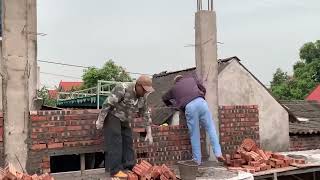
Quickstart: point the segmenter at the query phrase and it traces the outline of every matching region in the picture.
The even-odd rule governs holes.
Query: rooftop
[[[319,102],[315,101],[293,100],[289,101],[281,101],[282,105],[283,105],[291,112],[291,116],[289,124],[290,124],[290,128],[289,132],[292,134],[309,134],[320,133],[320,106]]]

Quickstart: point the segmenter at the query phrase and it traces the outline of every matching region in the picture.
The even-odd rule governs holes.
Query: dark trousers
[[[110,175],[115,175],[118,171],[127,169],[130,170],[132,169],[135,163],[135,159],[133,146],[132,131],[130,125],[129,127],[129,122],[123,122],[119,119],[113,115],[109,114],[105,120],[104,125],[104,136],[106,149],[105,156],[105,166],[106,172],[110,171]]]

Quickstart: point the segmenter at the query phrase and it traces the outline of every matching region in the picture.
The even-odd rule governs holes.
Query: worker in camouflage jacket
[[[148,94],[154,91],[151,78],[147,76],[143,75],[138,78],[136,82],[124,83],[120,83],[115,86],[102,106],[102,109],[96,122],[97,129],[101,129],[104,128],[104,135],[106,148],[105,157],[105,162],[106,172],[110,171],[110,175],[116,177],[124,178],[128,176],[123,171],[132,169],[135,163],[135,157],[133,147],[132,131],[128,123],[134,118],[135,113],[140,113],[144,120],[147,132],[146,139],[150,144],[154,142],[151,133],[151,116],[150,109],[147,107],[146,98]]]

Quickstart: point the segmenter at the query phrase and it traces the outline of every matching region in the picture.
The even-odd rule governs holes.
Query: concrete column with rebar
[[[30,11],[31,6],[36,4],[29,3],[33,0],[2,0],[3,6],[2,12],[3,22],[3,34],[2,49],[1,68],[3,100],[4,122],[4,136],[5,158],[6,162],[10,163],[20,171],[24,171],[26,168],[28,153],[28,147],[27,143],[29,118],[29,83],[30,69],[29,56],[32,53],[27,49],[31,47],[28,42],[28,33],[33,31],[31,30],[29,25]]]
[[[213,6],[212,1],[208,1],[208,10],[202,10],[202,1],[198,0],[198,10],[195,15],[195,55],[198,78],[199,76],[207,90],[206,98],[216,126],[217,133],[219,134],[218,106],[218,72],[217,49],[217,38],[216,19],[216,15],[213,10]],[[209,150],[210,160],[215,159],[211,145],[207,135],[207,145]]]

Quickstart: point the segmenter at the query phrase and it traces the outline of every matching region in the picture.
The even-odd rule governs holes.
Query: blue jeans
[[[185,113],[191,141],[193,157],[199,164],[201,163],[201,159],[202,157],[201,152],[200,131],[200,125],[205,128],[206,131],[209,135],[212,147],[213,147],[215,156],[218,157],[222,155],[221,148],[213,120],[206,101],[202,98],[200,97],[195,99],[186,105],[185,109]]]

